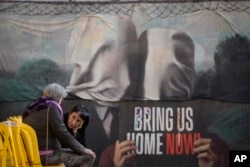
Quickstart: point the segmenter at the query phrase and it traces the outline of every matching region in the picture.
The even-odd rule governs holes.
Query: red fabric
[[[99,167],[114,167],[113,159],[114,155],[115,148],[115,144],[109,146],[102,152],[99,163]]]

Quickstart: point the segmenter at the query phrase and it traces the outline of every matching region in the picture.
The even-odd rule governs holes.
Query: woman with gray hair
[[[56,83],[52,83],[44,87],[43,92],[43,96],[28,105],[23,115],[23,122],[31,126],[36,132],[42,165],[56,165],[62,163],[64,163],[66,167],[91,167],[93,164],[96,156],[94,152],[80,144],[68,131],[63,121],[63,112],[60,104],[67,95],[67,93],[64,87]],[[61,144],[71,149],[64,152],[61,148]]]

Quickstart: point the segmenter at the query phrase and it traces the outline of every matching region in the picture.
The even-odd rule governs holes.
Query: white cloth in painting
[[[129,19],[120,19],[117,17],[108,16],[106,19],[103,14],[102,16],[88,16],[87,21],[79,19],[75,29],[72,33],[70,43],[72,55],[71,59],[74,67],[70,82],[66,89],[73,94],[86,99],[92,99],[111,102],[120,100],[130,84],[129,67],[129,61],[138,55],[137,50],[138,48],[135,28],[133,22]]]
[[[194,57],[194,45],[193,41],[186,33],[175,30],[166,29],[162,28],[156,28],[154,29],[149,29],[142,33],[139,39],[139,44],[140,56],[146,56],[145,71],[144,79],[143,83],[144,91],[144,95],[145,99],[155,100],[164,99],[185,99],[190,98],[193,90],[194,82],[195,78]]]

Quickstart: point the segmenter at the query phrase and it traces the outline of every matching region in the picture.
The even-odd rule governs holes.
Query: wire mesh
[[[79,2],[73,1],[63,2],[31,1],[4,1],[0,2],[0,14],[6,14],[29,15],[51,15],[74,14],[90,15],[97,14],[109,14],[118,16],[123,17],[132,16],[135,11],[135,7],[139,7],[143,8],[147,12],[145,13],[148,17],[153,18],[157,17],[164,18],[169,16],[180,15],[198,11],[204,9],[221,11],[230,12],[236,11],[237,12],[243,12],[250,13],[250,5],[248,0],[233,1],[227,0],[228,1],[196,0],[169,0],[161,1],[156,1],[111,1]]]

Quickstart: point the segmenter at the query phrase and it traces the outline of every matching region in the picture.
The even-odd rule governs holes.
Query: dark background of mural
[[[250,76],[249,78],[250,71],[250,67],[247,65],[250,61],[250,51],[249,49],[250,43],[248,38],[238,34],[225,40],[220,42],[215,51],[214,56],[215,64],[213,69],[207,71],[199,72],[197,78],[196,85],[193,97],[206,97],[212,99],[216,99],[235,102],[249,102],[250,94],[249,95]]]

